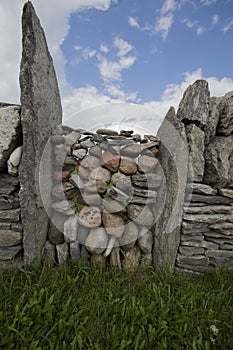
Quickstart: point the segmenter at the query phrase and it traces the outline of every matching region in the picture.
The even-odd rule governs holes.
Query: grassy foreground
[[[0,349],[38,349],[55,349],[60,350],[71,349],[97,349],[101,350],[122,349],[152,349],[156,350],[165,349],[233,349],[233,272],[225,272],[218,270],[214,273],[201,276],[186,276],[169,272],[159,273],[152,269],[141,269],[136,272],[121,272],[114,269],[97,269],[79,266],[49,268],[44,266],[27,270],[0,272],[1,295],[0,300]]]

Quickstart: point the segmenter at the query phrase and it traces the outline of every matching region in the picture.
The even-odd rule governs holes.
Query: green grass
[[[233,349],[233,273],[218,270],[214,273],[200,276],[186,276],[169,272],[157,272],[152,268],[140,269],[136,272],[123,272],[113,269],[95,269],[90,267],[74,266],[48,268],[46,265],[25,270],[0,272],[1,293],[0,302],[0,349],[37,349],[68,350],[77,349],[96,349],[103,350],[144,349],[148,350],[173,349]]]

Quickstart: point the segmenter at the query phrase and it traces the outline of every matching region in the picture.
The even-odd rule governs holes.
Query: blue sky
[[[186,88],[196,80],[202,78],[208,81],[212,95],[221,96],[233,89],[233,44],[233,0],[87,0],[51,0],[45,4],[42,0],[33,0],[33,4],[44,28],[57,73],[61,94],[65,121],[69,124],[70,116],[77,116],[80,127],[91,127],[95,124],[123,123],[130,118],[136,127],[144,127],[155,132],[171,105],[176,108]],[[0,1],[0,42],[1,46],[0,59],[0,101],[19,102],[18,77],[21,47],[20,19],[24,0]],[[103,104],[105,117],[101,111],[96,118],[94,112],[82,112]],[[111,108],[111,104],[117,104],[124,109]],[[135,109],[132,104],[140,105],[138,115]],[[149,117],[143,117],[142,106]]]

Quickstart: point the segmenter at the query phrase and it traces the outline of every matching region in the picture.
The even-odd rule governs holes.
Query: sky
[[[98,126],[112,126],[119,129],[132,127],[152,133],[156,132],[170,106],[177,108],[185,89],[198,79],[207,79],[212,96],[222,96],[233,89],[233,0],[85,0],[33,0],[32,2],[43,26],[56,70],[62,100],[64,124],[92,130]],[[20,95],[18,79],[21,53],[21,17],[24,0],[0,0],[0,102],[20,103]]]

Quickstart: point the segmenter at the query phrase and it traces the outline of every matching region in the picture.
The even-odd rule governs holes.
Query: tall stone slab
[[[188,165],[189,153],[188,146],[184,124],[176,117],[174,108],[172,107],[168,112],[158,132],[158,136],[161,141],[158,158],[164,173],[163,181],[158,194],[158,202],[161,208],[163,201],[164,203],[157,221],[153,229],[154,233],[153,257],[153,264],[157,267],[167,267],[174,268],[178,248],[180,240],[180,230],[188,172]]]
[[[48,154],[41,167],[41,159],[44,148],[52,132],[62,122],[62,111],[60,97],[57,80],[51,56],[48,49],[44,32],[31,2],[28,2],[24,5],[22,17],[22,48],[23,48],[20,71],[21,103],[21,118],[23,137],[23,153],[19,173],[19,177],[21,186],[20,197],[20,201],[22,213],[22,220],[24,232],[24,251],[25,263],[29,263],[40,257],[41,250],[46,240],[47,231],[49,219],[44,207],[41,197],[39,182],[41,168],[45,173],[44,190],[48,194],[46,199],[48,208],[49,205],[52,182],[51,161],[48,146],[47,149]]]

